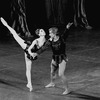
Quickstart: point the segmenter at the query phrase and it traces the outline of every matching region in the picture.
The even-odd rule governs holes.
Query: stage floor
[[[69,36],[66,43],[67,47],[67,54],[69,59],[66,70],[65,74],[67,78],[69,90],[71,92],[67,95],[63,96],[62,93],[64,90],[61,82],[58,77],[56,81],[55,80],[56,86],[57,87],[51,88],[45,88],[44,86],[48,84],[50,80],[50,65],[52,53],[50,49],[46,51],[38,57],[38,59],[33,62],[32,69],[32,77],[33,91],[29,92],[28,88],[26,86],[25,66],[24,56],[24,52],[23,51],[18,44],[14,41],[6,43],[1,43],[0,46],[0,100],[100,100],[100,35],[99,37],[100,31],[95,31],[91,30],[91,31],[86,30],[88,31],[84,31],[72,32]]]

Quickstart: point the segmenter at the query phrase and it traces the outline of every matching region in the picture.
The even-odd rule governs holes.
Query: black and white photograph
[[[99,0],[41,0],[1,0],[0,7],[0,100],[100,100],[100,13],[99,15],[100,5]]]

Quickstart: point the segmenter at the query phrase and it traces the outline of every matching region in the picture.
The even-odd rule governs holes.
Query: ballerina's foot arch
[[[4,26],[7,26],[8,25],[6,21],[5,22],[4,18],[1,17],[0,19]]]

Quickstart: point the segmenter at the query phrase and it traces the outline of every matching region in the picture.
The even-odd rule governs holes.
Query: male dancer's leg
[[[69,94],[68,93],[68,89],[67,82],[66,78],[64,74],[66,67],[67,62],[64,60],[59,64],[59,76],[61,79],[63,83],[65,90],[63,93],[63,95]]]
[[[54,81],[56,77],[58,68],[60,66],[57,66],[57,64],[53,59],[51,62],[51,71],[50,76],[51,74],[50,79],[51,77],[51,81],[48,85],[44,86],[48,88],[50,87],[54,87],[55,86]]]

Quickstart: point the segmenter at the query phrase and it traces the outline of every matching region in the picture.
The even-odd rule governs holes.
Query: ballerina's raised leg
[[[3,25],[6,26],[13,36],[14,38],[22,48],[23,49],[24,49],[28,46],[27,45],[23,39],[19,36],[13,28],[9,26],[7,22],[1,17],[0,19]]]

